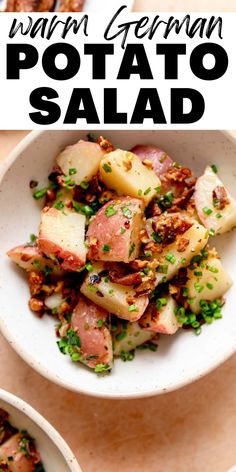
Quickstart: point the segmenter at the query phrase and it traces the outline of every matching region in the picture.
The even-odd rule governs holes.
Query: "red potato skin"
[[[148,331],[153,331],[157,333],[165,334],[169,334],[164,325],[162,325],[158,322],[159,318],[159,314],[155,307],[156,306],[151,303],[150,303],[141,319],[139,321],[140,326],[144,329]]]
[[[45,265],[54,268],[55,266],[51,260],[46,258],[42,256],[41,252],[39,250],[38,246],[20,245],[13,248],[7,252],[8,257],[19,266],[27,271],[31,271],[32,270],[37,271],[37,267],[34,266],[34,262],[37,261],[40,263],[40,267],[45,267]]]
[[[118,199],[110,201],[101,208],[95,216],[89,227],[87,234],[87,240],[89,245],[88,258],[98,260],[121,262],[128,262],[137,256],[134,253],[132,258],[129,256],[132,225],[132,220],[124,216],[120,207],[130,203],[129,209],[133,212],[137,212],[141,213],[141,207],[142,203],[139,199],[133,198],[122,197]],[[110,205],[114,205],[114,207],[117,211],[117,214],[110,217],[106,217],[106,210]],[[108,245],[110,248],[109,252],[103,252],[103,245]],[[121,227],[125,228],[123,235],[121,232]]]
[[[2,457],[8,463],[9,471],[14,472],[35,472],[35,464],[32,458],[26,458],[23,452],[19,451],[19,443],[22,437],[23,436],[19,433],[13,436],[0,447],[0,462]],[[10,457],[11,456],[15,459],[12,461],[7,461],[7,457]]]
[[[86,365],[94,369],[97,364],[103,363],[110,365],[113,359],[112,340],[110,333],[107,327],[103,325],[100,329],[97,324],[98,320],[106,321],[108,314],[106,310],[96,305],[81,295],[78,303],[72,315],[71,324],[73,330],[75,330],[80,338],[81,345],[81,349],[84,359],[89,356],[97,356],[97,358],[86,361]]]
[[[62,269],[69,271],[76,271],[83,266],[84,266],[84,261],[67,251],[62,250],[60,246],[57,245],[51,241],[45,238],[41,235],[38,241],[39,247],[42,252],[49,257],[52,255],[62,260],[59,264]]]
[[[143,161],[146,159],[151,161],[153,165],[153,169],[157,176],[159,176],[167,172],[168,168],[172,165],[173,161],[170,156],[169,156],[162,150],[154,146],[148,145],[136,145],[130,150],[135,154]],[[162,161],[163,158],[163,163]]]

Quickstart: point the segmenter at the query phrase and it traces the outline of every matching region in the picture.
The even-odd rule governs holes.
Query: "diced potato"
[[[41,220],[38,243],[40,250],[49,257],[58,261],[63,269],[76,271],[84,265],[86,260],[86,251],[84,239],[85,237],[85,216],[74,212],[67,209],[66,213],[57,209],[45,207],[41,214]]]
[[[138,322],[134,322],[130,323],[128,322],[126,326],[121,328],[120,330],[114,332],[113,335],[114,356],[119,356],[122,351],[127,352],[134,349],[139,346],[152,339],[155,333],[150,331],[145,330],[140,326]],[[120,336],[121,332],[124,336]]]
[[[14,435],[7,441],[0,446],[0,463],[1,460],[6,462],[8,468],[3,470],[8,470],[12,472],[35,472],[35,465],[32,457],[25,454],[24,450],[21,450],[20,447],[21,441],[24,436],[20,432]],[[0,468],[1,471],[1,465]]]
[[[111,366],[113,358],[112,340],[110,332],[105,323],[107,320],[108,312],[104,309],[82,296],[81,296],[78,303],[73,312],[71,322],[71,326],[72,328],[80,338],[81,348],[82,362],[92,368],[95,368],[97,364],[106,364]]]
[[[93,219],[89,227],[87,234],[87,239],[89,247],[88,257],[95,260],[114,261],[118,261],[128,262],[135,259],[138,255],[140,246],[140,230],[142,226],[143,206],[141,200],[128,197],[122,197],[117,200],[111,200],[100,209]]]
[[[236,227],[236,202],[229,193],[222,182],[209,165],[202,176],[198,178],[196,183],[195,198],[196,209],[200,220],[207,229],[213,229],[216,234],[222,234]]]
[[[57,164],[65,175],[67,176],[71,175],[71,179],[78,185],[83,181],[88,181],[98,172],[101,159],[103,157],[104,153],[99,145],[96,143],[84,141],[80,141],[73,145],[66,147],[58,156],[56,160]],[[73,171],[69,170],[73,168]]]
[[[145,313],[140,321],[140,325],[146,330],[159,333],[172,335],[176,333],[176,332],[180,326],[177,319],[175,315],[175,309],[177,305],[174,299],[169,295],[166,299],[166,304],[158,310],[154,303],[150,303]]]
[[[200,300],[204,300],[211,301],[221,298],[225,293],[232,285],[232,281],[229,276],[224,269],[222,265],[220,260],[216,257],[210,257],[206,261],[204,260],[202,265],[196,266],[194,270],[188,269],[188,275],[189,279],[186,285],[188,292],[188,298],[191,299],[191,310],[195,313],[200,313],[200,306],[199,304]]]
[[[146,161],[150,161],[152,165],[152,167],[157,176],[166,173],[169,168],[172,165],[173,161],[164,151],[159,148],[155,146],[149,145],[136,145],[130,150],[140,158],[142,162],[145,161],[148,166],[149,162]]]
[[[108,277],[104,276],[104,265],[100,263],[93,263],[93,269],[87,276],[81,287],[81,292],[88,298],[101,307],[123,319],[130,321],[137,321],[143,314],[148,303],[148,297],[145,295],[137,297],[135,290],[130,286],[125,286],[110,282]]]
[[[13,262],[14,262],[20,267],[27,271],[32,271],[43,270],[47,266],[58,272],[58,268],[53,261],[43,256],[38,249],[37,245],[33,246],[27,245],[21,245],[14,248],[7,252],[7,254]]]
[[[207,243],[209,237],[208,233],[204,227],[200,224],[194,222],[190,228],[186,232],[181,235],[177,235],[176,240],[172,243],[166,246],[160,254],[156,253],[153,254],[152,259],[156,259],[159,263],[159,267],[157,267],[156,284],[162,282],[164,276],[164,280],[170,280],[178,271],[182,267],[187,267],[189,264],[192,257],[200,253]],[[180,252],[178,251],[179,241],[183,238],[190,242],[183,251]]]
[[[156,194],[155,188],[160,187],[160,181],[159,179],[153,170],[143,165],[138,156],[130,152],[119,149],[105,155],[100,164],[100,174],[104,182],[107,187],[116,191],[118,195],[130,195],[130,196],[142,199],[146,205],[151,201]]]

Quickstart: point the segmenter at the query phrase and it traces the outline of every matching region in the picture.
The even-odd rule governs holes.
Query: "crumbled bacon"
[[[147,218],[158,216],[162,214],[162,212],[157,202],[153,200],[152,200],[148,206],[146,210],[146,214]]]
[[[104,151],[108,153],[113,151],[114,149],[114,147],[108,139],[106,139],[102,136],[100,136],[97,140],[97,142]]]
[[[28,281],[31,295],[36,295],[40,293],[42,289],[42,286],[44,282],[45,278],[42,272],[31,271],[29,274]]]
[[[179,209],[183,209],[187,208],[187,206],[194,192],[194,186],[190,188],[185,188],[180,196],[176,197],[173,201],[172,207],[169,209],[166,210],[172,212],[181,210]]]
[[[180,252],[184,252],[188,245],[189,245],[190,241],[189,239],[184,238],[180,238],[177,242],[177,251]]]
[[[185,182],[186,184],[186,180],[192,178],[193,175],[191,170],[188,168],[183,167],[179,168],[173,167],[169,167],[169,168],[165,174],[165,176],[169,181],[176,182]]]
[[[220,210],[223,210],[230,202],[225,187],[221,186],[217,186],[213,191],[212,193],[213,201],[214,206]]]
[[[116,283],[127,286],[131,286],[139,284],[142,282],[142,277],[140,273],[141,272],[130,272],[130,267],[123,264],[113,263],[107,263],[106,266],[109,271],[109,278],[111,282]]]
[[[184,219],[179,213],[173,214],[163,215],[158,218],[152,220],[152,228],[154,232],[160,236],[162,246],[165,246],[175,241],[177,235],[181,235],[185,233],[192,225],[192,223],[186,219]]]

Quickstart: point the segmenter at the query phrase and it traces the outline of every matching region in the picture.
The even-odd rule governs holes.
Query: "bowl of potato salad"
[[[4,390],[0,389],[0,472],[52,472],[56,470],[58,472],[82,472],[80,467],[73,454],[66,443],[53,427],[37,412],[28,404],[19,398]]]
[[[3,334],[13,347],[32,367],[51,380],[72,390],[102,397],[125,398],[158,394],[178,388],[199,378],[227,359],[236,350],[236,320],[234,316],[236,245],[236,197],[234,168],[235,144],[233,137],[223,132],[177,131],[105,131],[54,131],[34,132],[22,141],[5,162],[1,170],[0,210],[1,268],[0,327]]]

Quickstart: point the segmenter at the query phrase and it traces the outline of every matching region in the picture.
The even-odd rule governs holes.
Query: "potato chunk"
[[[195,194],[195,203],[197,212],[200,220],[206,228],[214,230],[215,234],[222,234],[236,227],[236,202],[229,193],[222,182],[209,165],[202,176],[197,179]]]
[[[41,220],[38,243],[40,250],[49,257],[58,261],[63,269],[76,271],[84,265],[86,260],[86,250],[84,241],[85,235],[85,216],[74,212],[67,209],[66,213],[57,209],[45,207],[41,213]]]
[[[36,245],[35,246],[25,245],[21,245],[11,249],[7,254],[13,262],[15,262],[18,266],[22,268],[28,272],[34,270],[34,271],[43,270],[47,266],[53,269],[58,270],[58,269],[53,261],[43,256]]]
[[[165,246],[161,253],[154,253],[151,259],[156,259],[160,265],[157,267],[156,284],[157,284],[163,281],[163,276],[165,280],[170,280],[178,271],[182,267],[187,267],[189,264],[192,257],[197,254],[204,248],[207,243],[209,237],[208,233],[204,227],[200,224],[194,222],[190,228],[182,234],[177,235],[174,242]],[[186,240],[187,245],[182,247],[181,240]]]
[[[143,344],[148,341],[152,339],[155,334],[155,332],[145,330],[140,326],[138,322],[128,323],[124,325],[126,326],[122,325],[113,333],[114,356],[119,356],[122,351],[128,352]]]
[[[0,447],[0,471],[1,469],[1,460],[6,462],[8,467],[6,470],[13,472],[35,472],[35,465],[33,457],[27,455],[24,451],[24,443],[21,444],[22,439],[24,440],[23,434],[17,433],[2,445]]]
[[[71,322],[71,326],[72,328],[80,338],[82,361],[91,368],[95,368],[97,364],[106,364],[111,366],[113,357],[112,340],[110,332],[105,324],[108,314],[106,310],[96,305],[85,297],[81,296],[78,303],[73,312]]]
[[[88,181],[98,172],[101,159],[103,157],[104,153],[99,145],[95,143],[91,142],[84,141],[80,141],[73,145],[66,147],[58,156],[56,160],[57,164],[66,176],[70,175],[72,171],[71,179],[78,185],[83,181]]]
[[[138,255],[140,246],[140,240],[139,236],[142,225],[142,204],[141,200],[127,197],[122,197],[117,200],[111,200],[100,209],[93,219],[89,227],[87,234],[87,239],[89,247],[88,257],[92,259],[108,261],[128,262],[135,259]]]
[[[130,196],[142,199],[146,205],[151,201],[156,194],[155,188],[159,187],[161,185],[159,179],[153,170],[143,165],[139,157],[130,152],[119,149],[105,155],[100,164],[100,172],[102,179],[107,187],[116,191],[118,195],[130,195]]]
[[[222,265],[220,260],[216,257],[209,256],[208,260],[204,260],[202,264],[198,266],[195,266],[194,270],[188,269],[188,275],[189,279],[186,285],[188,292],[188,298],[191,299],[191,310],[195,313],[200,313],[200,306],[199,304],[200,300],[204,300],[211,301],[222,297],[228,289],[232,286],[232,282],[229,276],[224,269]]]
[[[172,335],[177,331],[180,326],[177,319],[175,315],[175,309],[177,305],[174,299],[170,295],[162,300],[163,300],[165,304],[159,308],[153,303],[150,303],[145,313],[141,319],[140,324],[144,329],[149,331]]]
[[[151,163],[153,169],[157,176],[166,173],[168,169],[172,166],[173,160],[161,149],[151,145],[136,145],[130,150],[135,154],[148,166],[149,163]]]
[[[148,297],[145,295],[138,297],[132,286],[125,286],[110,282],[108,277],[104,274],[108,271],[104,270],[104,265],[100,263],[93,263],[93,269],[87,276],[81,287],[81,292],[88,298],[101,307],[123,319],[130,321],[137,321],[142,315],[148,303]]]

